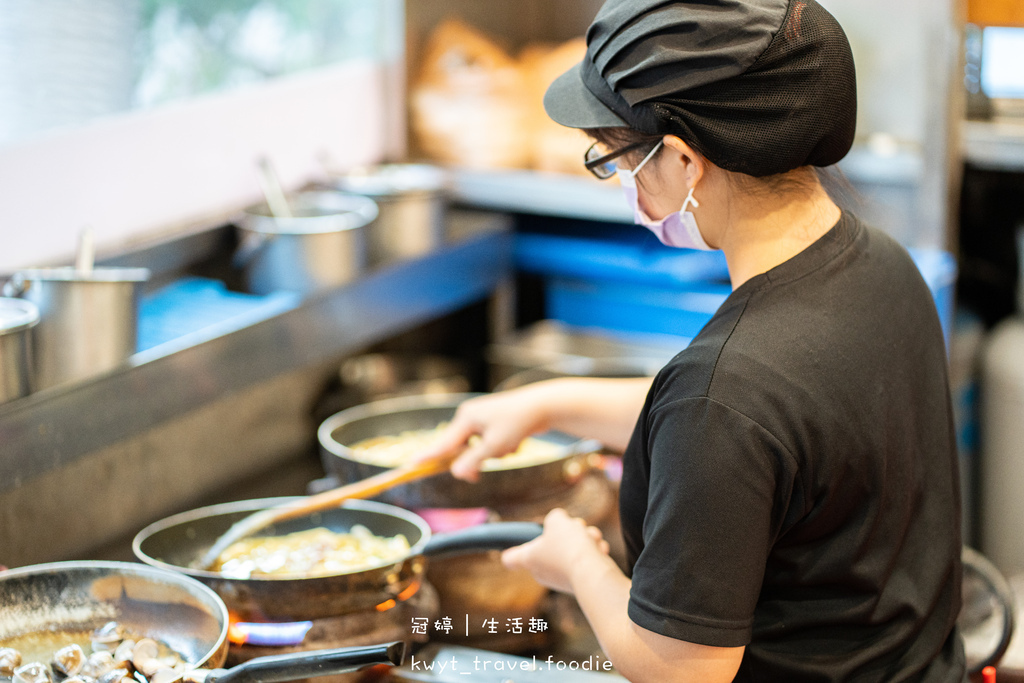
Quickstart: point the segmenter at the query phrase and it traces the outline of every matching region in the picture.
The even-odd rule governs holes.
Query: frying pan
[[[378,496],[378,500],[411,508],[496,507],[541,499],[562,492],[578,481],[589,468],[587,455],[600,449],[601,445],[594,440],[581,440],[563,433],[554,431],[536,436],[564,447],[564,455],[558,459],[522,467],[481,471],[478,483],[457,480],[448,472],[389,489]],[[406,431],[430,429],[453,418],[457,408],[463,401],[482,394],[463,393],[458,394],[411,396],[380,400],[341,411],[324,421],[318,430],[322,461],[327,472],[336,476],[341,483],[364,479],[384,472],[389,469],[356,459],[350,446],[368,438],[399,434]]]
[[[47,654],[69,644],[88,645],[88,633],[110,621],[116,621],[132,634],[160,640],[182,657],[190,669],[201,667],[215,669],[223,664],[227,655],[228,613],[224,603],[212,590],[187,576],[138,564],[113,562],[64,562],[31,566],[0,572],[0,647],[20,645],[24,637],[45,633],[45,644],[35,644]],[[344,673],[379,663],[400,664],[405,645],[399,642],[369,647],[311,651],[295,655],[257,658],[226,671],[218,669],[207,676],[207,683],[243,683],[257,679],[268,682]],[[42,653],[25,652],[28,661],[39,660]]]
[[[264,577],[244,579],[230,578],[218,572],[196,569],[191,567],[233,523],[251,513],[296,498],[270,498],[235,502],[201,508],[169,517],[144,528],[134,539],[133,550],[140,560],[154,567],[175,571],[197,579],[213,589],[243,621],[295,621],[337,616],[374,608],[390,600],[399,600],[415,591],[426,568],[426,558],[512,547],[536,538],[542,530],[538,524],[512,522],[481,525],[455,532],[433,536],[426,522],[418,515],[398,507],[371,501],[350,500],[340,507],[285,521],[263,530],[260,535],[282,535],[321,526],[343,534],[359,523],[378,536],[404,535],[410,544],[410,553],[400,560],[358,571],[311,577]]]

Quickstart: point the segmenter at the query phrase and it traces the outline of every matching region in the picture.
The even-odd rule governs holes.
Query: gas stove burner
[[[305,639],[306,635],[313,625],[312,621],[294,622],[232,622],[229,626],[228,638],[230,643],[239,645],[246,644],[257,646],[284,646],[301,644]]]
[[[425,617],[434,620],[439,610],[437,591],[425,581],[414,594],[400,602],[388,600],[377,608],[338,616],[295,622],[233,622],[229,628],[230,645],[226,665],[232,666],[256,657],[321,649],[368,645],[399,640],[425,642],[427,637],[418,638],[409,631],[413,619]],[[324,679],[312,679],[322,683],[330,683]],[[359,678],[341,678],[346,681]]]
[[[487,522],[491,520],[491,512],[486,508],[421,508],[415,510],[429,525],[433,533],[452,532]]]
[[[418,594],[423,585],[422,581],[416,580],[394,598],[385,600],[373,608],[354,613],[348,613],[331,618],[318,618],[314,620],[280,621],[269,619],[262,619],[258,621],[244,621],[234,612],[229,611],[228,640],[231,645],[244,645],[280,647],[300,645],[306,642],[307,635],[314,625],[335,621],[346,623],[360,619],[360,615],[371,615],[390,611],[399,605],[409,601]],[[374,621],[385,621],[378,619]]]

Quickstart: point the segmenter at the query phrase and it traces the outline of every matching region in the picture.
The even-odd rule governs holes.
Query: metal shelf
[[[633,216],[618,183],[613,180],[602,182],[583,176],[511,169],[501,170],[454,169],[452,173],[452,197],[462,204],[474,207],[519,213],[633,224]],[[887,155],[876,154],[865,146],[857,146],[839,165],[854,184],[895,186],[915,188],[920,182],[924,171],[921,155],[903,150]]]
[[[69,464],[90,453],[142,433],[211,402],[284,373],[321,363],[357,350],[487,297],[512,271],[512,242],[507,217],[480,214],[449,231],[451,242],[433,254],[376,271],[350,285],[301,300],[291,309],[270,312],[267,318],[192,340],[192,345],[171,349],[161,347],[133,357],[128,365],[87,381],[53,388],[0,407],[0,495],[34,477]]]
[[[453,198],[461,203],[476,207],[504,211],[591,220],[632,223],[634,218],[616,181],[601,182],[587,177],[522,170],[479,170],[457,169],[452,172]]]

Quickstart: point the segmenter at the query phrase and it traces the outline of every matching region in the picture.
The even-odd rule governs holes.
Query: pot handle
[[[229,669],[212,671],[203,683],[277,683],[313,677],[339,674],[357,671],[366,667],[379,664],[401,665],[405,654],[405,642],[397,641],[392,643],[370,646],[317,650],[293,654],[268,656],[256,658]]]
[[[239,243],[232,258],[232,264],[235,268],[242,269],[246,267],[253,259],[259,251],[263,249],[265,245],[274,239],[277,235],[260,233],[253,231],[246,231]]]
[[[490,550],[502,550],[526,543],[538,537],[544,529],[541,525],[529,522],[498,522],[482,524],[453,532],[437,534],[428,541],[423,551],[424,555],[434,558],[474,553]]]

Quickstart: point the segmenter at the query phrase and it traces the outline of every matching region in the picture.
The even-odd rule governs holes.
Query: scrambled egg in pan
[[[434,429],[412,430],[393,435],[375,437],[363,440],[350,447],[353,453],[352,458],[370,464],[391,468],[406,464],[414,457],[433,444],[447,425],[443,423]],[[522,442],[516,451],[500,458],[492,458],[483,462],[481,467],[483,471],[505,470],[535,465],[560,459],[565,454],[565,447],[539,438],[529,437]],[[479,438],[474,436],[470,440],[470,445],[474,444]]]
[[[228,547],[218,558],[213,570],[235,579],[300,575],[304,577],[321,576],[352,572],[400,561],[409,554],[410,546],[405,536],[400,534],[389,538],[375,535],[362,525],[355,525],[345,534],[320,527],[280,536],[246,538]]]

